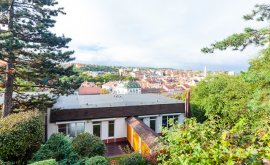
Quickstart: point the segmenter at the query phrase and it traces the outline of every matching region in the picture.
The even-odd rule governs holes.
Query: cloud
[[[210,44],[216,40],[219,40],[233,33],[241,32],[247,23],[242,20],[242,15],[250,12],[255,4],[255,1],[237,0],[239,1],[231,0],[222,1],[210,0],[201,1],[195,0],[172,0],[168,1],[160,0],[108,0],[104,1],[100,0],[78,0],[75,2],[71,0],[60,0],[60,5],[64,7],[68,15],[57,17],[57,23],[54,31],[59,34],[64,34],[73,39],[70,44],[70,48],[76,51],[75,56],[77,61],[87,63],[109,65],[136,66],[167,67],[172,67],[182,69],[203,69],[204,64],[212,69],[227,70],[242,70],[247,68],[249,59],[253,56],[257,54],[257,47],[244,52],[234,52],[230,51],[222,52],[218,52],[213,55],[205,55],[200,52],[201,48]],[[257,3],[266,2],[262,0],[258,0]]]

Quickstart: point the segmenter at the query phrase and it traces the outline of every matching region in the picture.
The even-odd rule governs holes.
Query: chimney
[[[185,117],[189,118],[193,117],[192,116],[190,105],[190,90],[187,90],[187,92],[185,102]]]

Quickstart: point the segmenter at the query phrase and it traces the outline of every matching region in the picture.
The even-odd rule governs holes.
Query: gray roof
[[[68,109],[85,108],[89,108],[108,107],[131,106],[144,105],[166,104],[182,103],[184,102],[174,99],[165,97],[160,95],[154,94],[128,94],[118,95],[108,94],[106,95],[78,95],[60,96],[57,100],[56,104],[54,104],[53,108],[62,109]]]
[[[45,94],[49,96],[51,96],[53,95],[48,92],[25,92],[22,94],[28,95],[35,96],[43,94]],[[0,92],[0,105],[4,103],[4,92]],[[13,97],[17,96],[16,95],[15,91],[13,94]]]

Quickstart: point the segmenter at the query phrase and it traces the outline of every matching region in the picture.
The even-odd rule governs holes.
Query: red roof
[[[183,85],[185,88],[189,88],[191,87],[187,84],[183,84]]]
[[[96,95],[101,94],[102,88],[101,88],[97,86],[93,83],[85,81],[85,83],[84,81],[78,90],[80,96],[81,95]]]
[[[99,87],[80,87],[79,90],[79,95],[94,95],[101,94],[101,88]]]

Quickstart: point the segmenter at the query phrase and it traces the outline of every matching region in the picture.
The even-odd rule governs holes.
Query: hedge
[[[73,164],[77,162],[78,158],[77,154],[73,151],[71,141],[71,139],[67,136],[61,133],[56,133],[52,135],[51,136],[45,144],[41,146],[41,147],[34,155],[32,161],[38,161],[50,159],[54,159],[60,164]]]
[[[23,112],[16,114],[9,115],[8,117],[2,118],[0,120],[0,159],[6,162],[8,161],[12,162],[16,162],[18,164],[22,163],[27,161],[27,159],[31,158],[32,154],[39,148],[43,140],[44,134],[44,128],[42,120],[39,113],[35,111],[30,111],[28,112]]]
[[[91,158],[86,160],[85,163],[85,165],[107,165],[107,161],[105,157],[101,156],[93,156],[95,157],[91,157]]]
[[[134,154],[131,154],[125,157],[120,160],[120,164],[125,165],[147,165],[148,163],[148,162],[141,154],[137,153],[132,153]]]
[[[85,132],[78,135],[78,136],[73,139],[72,144],[74,151],[78,153],[81,157],[89,157],[98,156],[102,156],[104,155],[106,151],[106,147],[103,141],[98,137],[90,134],[90,133]]]
[[[55,159],[49,159],[47,160],[39,161],[29,164],[30,165],[57,165],[57,163]]]

